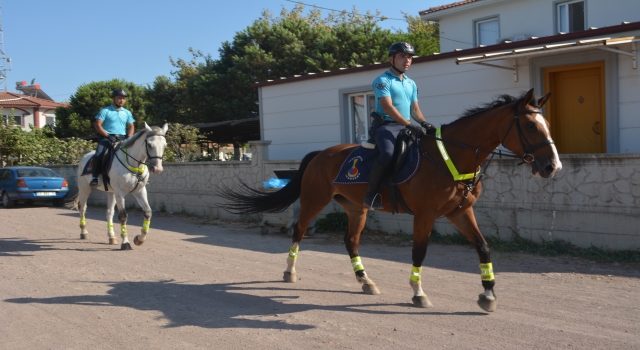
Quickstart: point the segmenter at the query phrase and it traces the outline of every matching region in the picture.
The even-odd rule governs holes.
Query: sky
[[[177,1],[153,0],[0,0],[1,24],[5,61],[0,64],[6,68],[7,79],[0,87],[1,91],[15,92],[16,82],[25,80],[29,85],[34,78],[44,92],[58,102],[68,101],[81,84],[118,78],[141,85],[151,85],[157,76],[170,76],[173,69],[169,57],[190,60],[189,46],[217,59],[219,46],[225,41],[232,42],[235,33],[244,30],[260,17],[264,9],[278,15],[283,7],[290,11],[297,3],[287,0],[240,0],[230,1],[208,0],[181,0]],[[354,6],[362,13],[379,11],[390,19],[379,23],[382,28],[407,30],[402,12],[417,16],[419,11],[435,6],[456,2],[451,0],[415,0],[400,2],[389,0],[300,0],[308,10],[314,5],[322,8],[351,11]],[[325,15],[330,11],[322,10]]]

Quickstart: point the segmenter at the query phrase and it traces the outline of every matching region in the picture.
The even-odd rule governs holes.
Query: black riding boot
[[[367,191],[363,201],[363,205],[371,209],[378,210],[384,209],[382,205],[377,196],[383,180],[385,176],[385,167],[381,166],[377,161],[375,161],[371,170],[369,178]]]
[[[100,172],[98,159],[99,158],[95,156],[91,158],[92,166],[92,178],[90,182],[90,187],[95,190],[98,186],[99,182],[98,176],[99,178]]]

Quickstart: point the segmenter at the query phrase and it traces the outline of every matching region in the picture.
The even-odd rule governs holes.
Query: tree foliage
[[[113,79],[108,81],[93,82],[81,85],[75,94],[71,96],[69,105],[65,107],[59,107],[55,109],[56,120],[55,133],[57,137],[79,137],[92,135],[96,133],[92,126],[96,116],[101,109],[114,103],[110,96],[112,91],[117,88],[122,88],[130,94],[124,107],[131,111],[136,121],[136,126],[141,127],[143,122],[146,118],[144,98],[145,89],[131,82],[119,79]]]
[[[278,17],[266,11],[248,27],[236,33],[232,41],[223,42],[219,51],[220,58],[216,59],[190,47],[191,60],[170,59],[176,70],[171,73],[173,80],[163,77],[157,78],[152,87],[146,89],[149,116],[158,124],[165,121],[184,123],[211,122],[249,118],[258,115],[258,103],[257,89],[251,87],[251,83],[314,73],[387,61],[387,50],[392,43],[400,41],[412,42],[419,56],[429,55],[438,50],[438,24],[421,22],[420,18],[404,14],[408,26],[407,32],[399,31],[394,32],[379,27],[378,23],[386,18],[378,12],[361,14],[354,6],[352,11],[332,12],[323,18],[321,10],[314,9],[305,13],[303,5],[298,4],[289,12],[284,7]]]
[[[200,156],[199,142],[204,140],[198,131],[200,130],[192,126],[185,125],[178,123],[169,123],[169,128],[165,136],[168,146],[165,150],[164,157],[164,161],[171,162],[181,162],[192,161]]]
[[[54,130],[48,126],[39,129],[30,124],[31,131],[25,131],[15,125],[13,118],[9,118],[7,122],[3,117],[0,126],[0,160],[3,164],[16,165],[39,165],[43,166],[57,164],[76,164],[86,152],[94,148],[90,141],[75,138],[71,138],[67,140],[61,140],[55,137]]]

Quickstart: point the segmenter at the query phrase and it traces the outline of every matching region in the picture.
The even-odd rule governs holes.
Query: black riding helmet
[[[391,45],[388,51],[388,56],[392,56],[393,54],[392,67],[402,74],[406,71],[401,70],[396,67],[395,66],[393,62],[395,62],[395,54],[399,52],[409,53],[407,54],[415,55],[415,51],[412,45],[408,43],[404,42],[399,42]]]
[[[114,89],[112,92],[111,96],[112,98],[118,96],[128,97],[128,95],[126,91],[122,89]]]

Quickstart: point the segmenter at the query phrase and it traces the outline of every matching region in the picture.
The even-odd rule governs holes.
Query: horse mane
[[[446,126],[451,125],[459,121],[464,120],[468,118],[473,117],[488,111],[494,110],[513,103],[516,104],[522,100],[525,96],[527,92],[523,92],[519,97],[515,97],[507,94],[503,94],[499,95],[492,101],[488,103],[483,104],[479,106],[473,107],[466,109],[462,115],[457,119],[451,123],[447,124],[443,124],[442,127]],[[532,106],[537,108],[537,101],[535,97],[531,103]]]
[[[162,128],[157,126],[153,126],[151,131],[146,130],[146,128],[141,130],[137,132],[128,139],[123,143],[122,143],[120,147],[122,148],[126,148],[130,147],[144,134],[148,132],[150,136],[165,136],[165,133],[164,133]]]
[[[146,128],[137,132],[128,139],[122,144],[119,146],[122,148],[128,148],[132,146],[141,136],[147,132]]]

